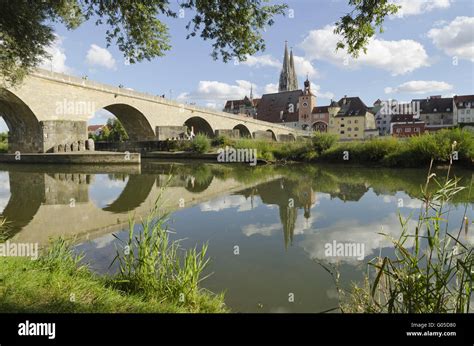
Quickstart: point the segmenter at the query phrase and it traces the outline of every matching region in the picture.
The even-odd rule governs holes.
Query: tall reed
[[[341,289],[340,274],[337,267],[320,263],[332,276],[339,295],[339,309],[343,312],[384,313],[467,313],[472,311],[471,301],[474,277],[474,255],[472,246],[461,239],[463,232],[466,237],[469,231],[469,220],[467,216],[468,203],[465,205],[462,220],[454,232],[450,231],[448,219],[453,207],[449,204],[455,195],[467,187],[459,186],[460,179],[450,177],[450,166],[445,178],[439,180],[432,171],[432,160],[425,184],[422,188],[422,206],[414,229],[409,229],[411,217],[405,218],[399,215],[401,230],[398,240],[385,233],[378,233],[390,240],[394,249],[394,256],[377,256],[368,263],[368,271],[364,276],[362,284],[352,283],[350,290]],[[473,183],[471,179],[469,193]]]
[[[136,230],[134,218],[129,217],[129,230],[127,240],[122,240],[114,234],[123,246],[117,252],[112,264],[117,260],[119,271],[114,281],[117,287],[127,292],[132,292],[142,294],[147,297],[154,297],[159,300],[170,300],[177,303],[194,303],[198,297],[200,291],[199,284],[205,277],[201,276],[210,261],[206,257],[207,243],[199,251],[196,247],[190,250],[183,250],[180,245],[181,240],[171,240],[166,224],[169,216],[161,211],[160,207],[161,193],[154,206],[141,222],[140,229]]]

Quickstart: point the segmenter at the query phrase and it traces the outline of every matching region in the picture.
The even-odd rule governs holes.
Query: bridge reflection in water
[[[127,228],[130,215],[134,215],[137,219],[145,215],[155,203],[161,192],[163,211],[171,212],[179,208],[186,208],[231,193],[242,191],[246,194],[255,186],[279,177],[274,175],[247,183],[224,176],[213,170],[213,165],[197,165],[182,167],[177,171],[170,165],[157,165],[144,171],[131,167],[109,167],[106,174],[103,167],[87,166],[66,168],[59,166],[25,166],[0,166],[0,170],[7,171],[10,190],[10,197],[1,215],[8,222],[7,233],[15,242],[37,242],[41,245],[47,244],[50,238],[62,236],[68,237],[77,236],[77,241],[93,239],[102,235]],[[122,188],[117,194],[117,188],[113,189],[116,195],[109,201],[110,194],[105,192],[110,186]],[[99,191],[91,191],[92,187]]]

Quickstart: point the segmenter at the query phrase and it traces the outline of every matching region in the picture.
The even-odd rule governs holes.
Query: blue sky
[[[387,20],[384,25],[385,32],[378,35],[369,45],[368,53],[356,61],[345,58],[345,52],[334,53],[337,38],[332,31],[332,25],[348,11],[347,0],[286,0],[289,8],[285,16],[276,17],[276,23],[264,33],[267,50],[257,54],[244,63],[225,63],[211,59],[211,42],[206,42],[197,37],[187,40],[185,26],[190,17],[186,12],[183,19],[163,19],[168,24],[172,40],[172,48],[165,57],[127,66],[119,50],[113,45],[106,49],[105,27],[96,27],[91,20],[72,32],[59,25],[55,27],[58,39],[50,49],[53,59],[43,62],[43,67],[80,76],[87,75],[89,79],[113,85],[121,84],[132,89],[158,95],[164,94],[180,101],[212,107],[221,108],[226,99],[243,97],[253,85],[256,96],[274,91],[278,81],[285,39],[293,47],[300,86],[308,72],[320,105],[327,105],[331,98],[339,99],[345,95],[358,96],[368,105],[372,105],[375,100],[393,98],[403,101],[434,95],[474,94],[474,0],[392,0],[402,5],[402,9],[398,16]],[[103,112],[99,112],[90,120],[91,124],[103,123],[108,116]]]

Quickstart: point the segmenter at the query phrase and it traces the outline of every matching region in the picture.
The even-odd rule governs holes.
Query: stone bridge
[[[193,128],[194,133],[204,133],[210,136],[221,133],[257,138],[266,138],[276,140],[293,140],[306,133],[277,124],[261,121],[251,118],[184,104],[164,98],[119,87],[111,86],[80,78],[39,69],[26,78],[22,84],[14,88],[0,88],[0,114],[4,119],[9,129],[9,151],[38,153],[52,152],[54,147],[63,144],[87,140],[87,120],[91,118],[97,110],[104,109],[111,112],[121,121],[127,132],[131,141],[142,141],[165,140],[183,132],[188,128]]]

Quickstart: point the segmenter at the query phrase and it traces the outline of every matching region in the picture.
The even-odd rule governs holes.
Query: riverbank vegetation
[[[368,263],[369,270],[360,283],[354,283],[349,290],[342,289],[339,283],[340,276],[336,268],[322,264],[333,277],[339,296],[339,307],[342,312],[357,313],[467,313],[472,312],[472,293],[474,281],[474,254],[472,245],[461,239],[463,234],[467,236],[472,221],[467,218],[467,203],[464,209],[464,215],[454,231],[450,231],[448,217],[452,208],[451,203],[455,195],[467,188],[459,185],[459,180],[449,176],[449,170],[445,179],[440,179],[430,170],[423,190],[423,203],[414,229],[409,228],[410,218],[403,219],[400,215],[401,236],[397,239],[381,232],[380,235],[389,238],[394,248],[394,256],[377,256]],[[435,184],[436,189],[433,193],[428,187]]]
[[[8,134],[7,132],[3,132],[1,133],[0,134],[0,153],[4,153],[8,152]]]
[[[95,312],[99,313],[116,312],[127,313],[150,312],[201,312],[227,312],[222,295],[216,295],[199,287],[203,272],[207,266],[209,260],[206,256],[206,245],[199,252],[196,248],[186,251],[181,248],[179,242],[170,240],[169,235],[164,225],[166,218],[158,215],[158,207],[155,207],[142,223],[140,232],[137,234],[134,222],[130,221],[129,237],[118,251],[115,260],[119,267],[118,273],[114,275],[100,276],[94,273],[83,262],[83,256],[75,254],[70,243],[62,239],[58,239],[35,260],[23,257],[0,257],[0,312],[47,312],[51,313],[68,312]]]
[[[452,161],[466,166],[472,166],[474,158],[474,134],[467,130],[458,128],[440,130],[433,133],[401,139],[390,137],[383,137],[360,141],[338,141],[337,136],[325,133],[315,133],[311,139],[303,139],[292,142],[274,142],[266,140],[257,140],[244,138],[240,139],[233,139],[223,136],[219,136],[211,140],[202,135],[197,136],[192,142],[179,144],[179,149],[192,151],[200,153],[215,151],[226,146],[233,147],[237,149],[256,149],[258,159],[270,162],[286,161],[329,163],[346,163],[368,165],[374,165],[390,167],[426,167],[432,159],[439,164],[448,164]]]

